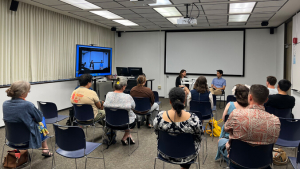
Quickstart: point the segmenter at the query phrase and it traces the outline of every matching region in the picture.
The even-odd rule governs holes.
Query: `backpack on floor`
[[[110,145],[115,144],[116,142],[116,132],[113,130],[106,127],[103,127],[104,133],[105,133],[103,141],[104,142],[102,143],[107,145],[107,148],[105,149],[108,149]]]
[[[28,151],[26,150],[10,150],[12,151],[8,151],[8,153],[6,157],[4,158],[3,167],[6,168],[17,168],[17,167],[22,165],[28,162]]]
[[[286,153],[286,152],[279,148],[273,148],[273,163],[276,165],[286,165],[288,163],[288,159]]]

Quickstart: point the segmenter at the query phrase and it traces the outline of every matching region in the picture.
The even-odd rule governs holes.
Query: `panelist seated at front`
[[[226,84],[226,80],[222,78],[223,72],[222,70],[217,70],[217,78],[214,78],[211,84],[210,92],[214,95],[222,95],[223,91],[225,90]]]

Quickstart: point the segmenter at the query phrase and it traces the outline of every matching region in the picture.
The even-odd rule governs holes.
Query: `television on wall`
[[[82,75],[83,74],[90,74],[93,76],[100,76],[111,75],[112,73],[112,48],[94,46],[78,45],[76,47],[76,69],[75,76],[78,77]]]

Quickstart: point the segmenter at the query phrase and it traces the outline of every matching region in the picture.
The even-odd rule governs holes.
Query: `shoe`
[[[152,128],[154,127],[150,124],[146,125],[149,127],[147,128]]]
[[[54,154],[48,151],[47,153],[42,153],[42,156],[47,157],[52,157],[53,155]]]
[[[123,146],[124,146],[128,145],[128,141],[127,138],[124,142],[124,140],[121,140]]]
[[[133,138],[129,137],[127,139],[129,143],[130,141],[130,144],[135,144],[135,142],[131,139]]]

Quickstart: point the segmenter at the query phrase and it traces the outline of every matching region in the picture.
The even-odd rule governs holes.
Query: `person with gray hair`
[[[42,147],[42,155],[46,157],[51,157],[53,154],[49,150],[47,143],[43,134],[39,130],[39,124],[41,121],[46,129],[45,118],[43,117],[43,113],[36,108],[33,103],[25,100],[25,99],[30,91],[30,84],[24,80],[15,82],[6,90],[7,96],[13,98],[10,100],[8,100],[3,103],[3,120],[6,122],[19,122],[23,123],[27,126],[31,133],[29,142],[28,143],[29,148],[36,149]],[[12,146],[18,146],[17,144]],[[12,142],[8,144],[13,144]]]
[[[114,92],[108,92],[106,96],[106,99],[104,103],[104,107],[129,110],[128,111],[129,113],[129,117],[130,129],[134,128],[136,124],[135,122],[136,116],[132,110],[133,109],[135,108],[135,103],[133,99],[129,94],[125,94],[124,91],[127,85],[127,79],[123,77],[118,77],[114,84],[113,83]],[[130,143],[131,144],[135,144],[129,131],[130,130],[125,130],[125,132],[123,137],[121,141],[123,145],[128,145],[129,141]],[[124,126],[119,126],[119,130],[123,130],[123,128],[125,129],[129,126],[126,125]]]

